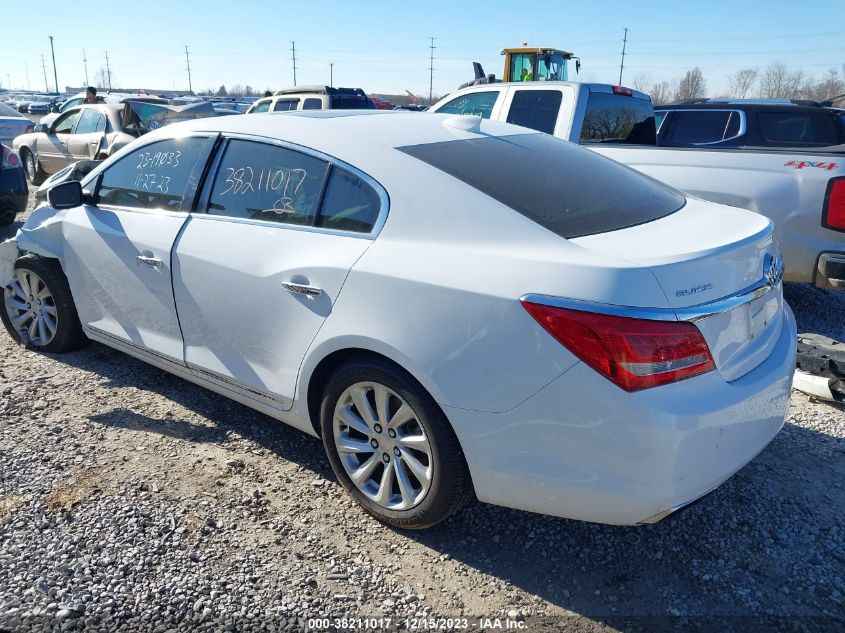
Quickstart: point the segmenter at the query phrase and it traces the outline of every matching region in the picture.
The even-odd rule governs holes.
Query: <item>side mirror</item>
[[[49,189],[48,194],[48,199],[51,207],[57,210],[68,209],[81,206],[84,200],[83,190],[79,181],[68,181],[56,185]]]

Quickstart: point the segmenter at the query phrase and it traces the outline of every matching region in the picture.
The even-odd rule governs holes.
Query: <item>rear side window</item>
[[[533,133],[529,134],[450,141],[403,147],[398,149],[455,177],[565,239],[616,230],[648,222],[672,214],[685,204],[685,198],[675,191],[616,162],[549,135]]]
[[[496,91],[470,93],[460,96],[448,102],[437,109],[436,113],[464,115],[476,115],[488,120],[491,116],[492,110],[500,93]]]
[[[732,111],[712,110],[693,110],[689,111],[675,110],[671,119],[671,142],[681,144],[699,144],[719,142],[736,135],[738,130],[739,118],[738,114]]]
[[[318,225],[325,228],[366,233],[371,232],[378,217],[381,206],[380,198],[374,189],[360,178],[342,168],[333,167],[325,195],[319,218]]]
[[[319,98],[306,98],[303,105],[303,110],[322,110],[322,100]]]
[[[141,209],[160,209],[172,211],[189,211],[192,203],[195,184],[193,174],[204,165],[213,140],[205,137],[185,137],[187,138],[165,140],[147,145],[125,156],[104,171],[97,193],[98,204],[112,206]]]
[[[333,95],[330,97],[331,101],[331,109],[371,109],[375,108],[374,104],[369,98],[364,95],[352,94],[342,94],[340,95]]]
[[[834,117],[826,113],[811,113],[765,112],[758,115],[762,134],[766,141],[773,142],[799,145],[820,146],[836,145],[842,143],[843,139]]]
[[[630,96],[591,91],[587,99],[586,110],[580,137],[581,143],[598,143],[605,142],[656,145],[656,129],[653,109],[650,101]]]
[[[273,111],[287,111],[296,110],[298,106],[299,99],[279,99],[273,107]]]
[[[249,141],[231,140],[226,149],[213,184],[207,212],[212,215],[218,215],[300,225],[313,225],[329,165],[324,161],[309,155],[283,147]]]
[[[557,90],[519,90],[515,92],[507,118],[507,123],[530,128],[544,133],[553,134],[558,116],[562,99],[562,93]]]
[[[88,108],[83,110],[75,129],[75,134],[86,134],[102,132],[106,129],[106,118],[104,114],[93,108]]]

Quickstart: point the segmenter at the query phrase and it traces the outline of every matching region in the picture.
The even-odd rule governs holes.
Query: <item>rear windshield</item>
[[[490,136],[476,139],[458,140],[396,148],[462,181],[562,237],[571,238],[616,230],[648,222],[672,214],[685,204],[685,198],[673,190],[616,162],[549,135],[532,133],[500,137]]]
[[[4,103],[0,103],[0,116],[7,117],[24,118],[20,112]]]
[[[656,130],[654,112],[650,100],[610,93],[590,91],[588,98],[580,139],[581,143],[619,143],[656,145]]]
[[[758,115],[761,131],[766,141],[770,142],[811,146],[820,146],[837,145],[845,142],[841,128],[834,116],[827,112],[817,113],[764,112]]]
[[[331,109],[374,109],[375,105],[368,97],[360,95],[331,95]]]

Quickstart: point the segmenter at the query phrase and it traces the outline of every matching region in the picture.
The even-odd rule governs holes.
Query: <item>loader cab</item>
[[[568,81],[568,60],[576,59],[576,73],[580,67],[580,61],[570,52],[549,48],[535,48],[523,48],[505,49],[501,52],[505,57],[505,64],[503,72],[503,80],[509,82],[532,81]]]

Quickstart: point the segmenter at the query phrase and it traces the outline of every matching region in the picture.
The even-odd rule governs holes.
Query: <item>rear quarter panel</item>
[[[589,146],[592,150],[618,161],[690,194],[704,199],[757,212],[771,219],[775,224],[775,237],[779,241],[785,260],[787,281],[810,282],[814,281],[816,261],[820,253],[830,251],[845,252],[845,234],[822,227],[823,203],[830,178],[845,176],[845,161],[834,155],[812,155],[783,152],[760,152],[674,148],[632,148],[601,146]]]

